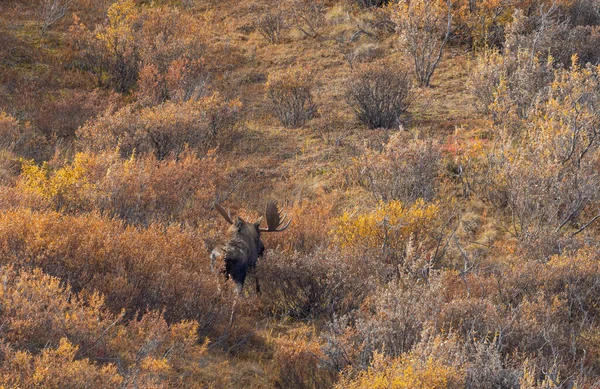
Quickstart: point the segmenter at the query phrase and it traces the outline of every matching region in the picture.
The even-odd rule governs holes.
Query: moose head
[[[232,278],[238,291],[241,292],[245,280],[248,272],[255,268],[258,258],[262,256],[264,251],[264,246],[260,237],[262,232],[281,232],[288,228],[292,220],[286,214],[279,210],[275,202],[269,202],[266,208],[265,217],[267,224],[267,228],[260,227],[263,217],[259,218],[255,223],[247,222],[238,216],[233,221],[229,212],[222,207],[218,202],[214,202],[214,207],[230,226],[225,244],[217,247],[212,251],[211,255],[212,269],[214,270],[216,260],[222,260],[223,267],[219,271],[224,274],[226,279]],[[261,293],[258,278],[256,278],[256,287],[257,293]]]

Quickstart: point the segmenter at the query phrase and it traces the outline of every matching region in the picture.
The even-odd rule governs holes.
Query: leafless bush
[[[48,29],[50,27],[64,17],[69,9],[72,0],[42,0],[42,15],[43,19],[42,34],[44,34]]]
[[[283,125],[287,127],[299,127],[315,116],[317,112],[317,108],[316,104],[313,100],[312,93],[311,76],[307,73],[299,70],[290,70],[280,74],[270,75],[266,85],[267,91],[267,99],[270,108],[278,118]]]
[[[586,63],[596,64],[600,63],[600,27],[596,26],[577,26],[569,31],[569,41],[573,52],[578,54],[579,59],[581,64],[588,64]]]
[[[294,0],[291,5],[291,18],[293,26],[307,36],[313,38],[317,37],[319,33],[319,29],[325,24],[325,6],[322,0]]]
[[[593,0],[577,0],[572,3],[569,9],[568,15],[572,23],[576,26],[596,26],[600,25],[600,5],[597,1]]]
[[[402,69],[386,68],[382,66],[371,66],[363,69],[349,80],[346,92],[346,100],[359,120],[370,128],[393,128],[398,126],[400,122],[400,115],[406,111],[409,106],[411,98],[411,83],[409,73]]]
[[[276,10],[272,11],[268,11],[258,16],[255,22],[255,26],[259,33],[271,44],[279,43],[281,41],[283,32],[287,29],[287,23],[285,13],[281,10]]]
[[[364,156],[359,162],[359,183],[370,190],[376,199],[384,201],[399,200],[405,203],[409,204],[420,198],[429,201],[435,196],[437,184],[439,180],[441,165],[441,151],[439,145],[431,140],[425,141],[411,138],[400,132],[392,138],[386,146],[383,154],[377,154],[371,153]]]
[[[396,24],[397,28],[406,50],[413,59],[415,76],[420,86],[429,86],[431,78],[442,57],[443,50],[450,36],[451,30],[451,4],[449,0],[445,8],[442,2],[431,0],[420,0],[412,1],[402,0],[393,6],[392,10],[393,20]]]
[[[344,316],[336,316],[329,324],[328,329],[323,335],[324,346],[323,351],[332,367],[336,369],[341,369],[350,364],[357,368],[366,369],[369,365],[375,352],[382,352],[391,357],[396,357],[410,350],[420,339],[421,332],[426,325],[428,319],[432,318],[439,309],[441,305],[439,289],[439,283],[433,280],[430,284],[421,283],[414,280],[405,279],[392,282],[385,286],[381,287],[365,301],[361,309]]]
[[[370,289],[368,276],[370,272],[367,264],[360,258],[349,258],[333,251],[319,250],[313,253],[286,255],[274,252],[269,252],[259,265],[258,271],[262,288],[261,301],[263,307],[270,314],[280,316],[289,316],[301,319],[314,318],[324,314],[330,316],[335,313],[346,312],[358,306]],[[358,268],[364,276],[357,277]]]
[[[499,350],[500,346],[496,341],[490,342],[484,341],[474,344],[474,349],[471,353],[473,359],[468,365],[466,370],[467,376],[466,389],[510,389],[519,387],[520,371],[506,367]]]

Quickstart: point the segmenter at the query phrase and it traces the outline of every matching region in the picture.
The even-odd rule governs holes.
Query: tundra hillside
[[[600,388],[600,4],[597,0],[1,0],[0,6],[0,388],[208,388],[589,389]],[[248,254],[235,260],[218,253],[238,241],[250,241]],[[265,224],[253,224],[268,206]],[[254,232],[238,237],[242,224]],[[284,225],[278,214],[290,216],[292,224]]]

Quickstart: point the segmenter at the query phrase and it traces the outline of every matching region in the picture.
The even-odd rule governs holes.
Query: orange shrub
[[[335,373],[320,366],[320,361],[322,354],[318,344],[309,338],[310,335],[303,333],[297,334],[293,334],[293,338],[281,338],[275,339],[275,354],[273,360],[274,367],[277,371],[277,377],[274,383],[276,387],[293,389],[324,388],[332,386]]]
[[[154,221],[169,222],[176,221],[196,226],[208,219],[207,213],[214,200],[216,185],[224,176],[217,168],[215,159],[210,155],[200,159],[188,151],[176,159],[170,158],[160,161],[151,155],[121,159],[116,152],[105,152],[100,154],[77,153],[71,162],[60,166],[44,163],[37,165],[31,161],[22,161],[16,188],[5,190],[9,191],[19,190],[24,196],[11,202],[35,208],[45,207],[71,213],[95,210],[110,216],[116,216],[130,223],[148,224]],[[38,203],[33,205],[32,198]]]
[[[201,96],[206,79],[202,57],[204,53],[199,24],[196,19],[174,7],[138,7],[133,0],[121,0],[112,4],[107,11],[107,21],[92,32],[76,17],[70,31],[72,44],[89,70],[96,74],[99,85],[112,87],[122,93],[131,91],[140,78],[140,88],[137,93],[141,103],[148,104],[157,104],[176,96],[184,99]]]
[[[118,105],[118,95],[113,92],[108,92],[100,90],[94,90],[90,92],[86,92],[79,90],[68,89],[63,91],[54,96],[44,99],[43,105],[37,107],[34,119],[34,124],[43,135],[48,139],[60,139],[68,141],[74,141],[76,130],[87,121],[94,118],[109,107]]]
[[[77,347],[72,345],[69,341],[63,338],[57,348],[47,347],[39,355],[32,355],[26,352],[12,349],[8,344],[0,344],[0,352],[2,356],[0,360],[0,384],[4,387],[32,389],[41,387],[48,388],[71,388],[84,387],[93,389],[98,388],[121,388],[123,378],[118,374],[116,365],[98,366],[85,359],[76,359]]]
[[[158,106],[136,109],[132,104],[113,113],[107,112],[96,120],[85,125],[78,130],[79,146],[86,150],[103,151],[118,148],[124,157],[130,157],[134,152],[141,153],[153,152],[158,159],[163,159],[169,156],[178,156],[188,147],[199,155],[203,155],[221,139],[226,138],[236,124],[241,106],[239,101],[225,101],[218,93],[200,100],[191,100],[179,103],[167,102]]]
[[[15,118],[0,109],[0,150],[5,150],[30,158],[34,158],[38,160],[48,156],[48,143],[46,138],[41,134],[28,122],[20,122]]]
[[[51,212],[40,213],[22,210],[3,212],[0,221],[0,263],[5,264],[36,266],[70,284],[75,292],[84,291],[91,293],[96,291],[106,296],[106,305],[113,313],[125,309],[129,317],[138,311],[148,309],[164,309],[165,317],[170,321],[186,318],[199,320],[203,332],[221,324],[228,304],[221,300],[217,284],[217,277],[210,272],[208,254],[202,239],[206,234],[196,228],[185,228],[175,225],[168,227],[152,225],[145,229],[124,226],[122,222],[103,218],[96,214],[65,216]]]
[[[11,149],[18,140],[19,140],[20,136],[19,124],[17,120],[5,112],[0,111],[0,137],[1,141],[0,145],[2,148],[6,148]]]
[[[278,247],[288,252],[296,251],[307,254],[329,246],[331,238],[329,233],[331,229],[334,216],[334,204],[333,200],[322,197],[314,200],[304,199],[295,203],[290,207],[284,210],[294,218],[288,229],[282,234],[263,234],[262,238],[267,247]]]
[[[195,322],[185,321],[169,325],[158,312],[149,312],[125,323],[120,315],[114,315],[105,307],[103,298],[97,294],[77,294],[68,286],[62,288],[60,280],[42,273],[39,269],[17,271],[12,267],[0,267],[0,275],[5,281],[0,287],[0,302],[3,307],[0,318],[4,324],[0,332],[4,340],[0,347],[0,384],[27,388],[42,387],[87,387],[91,388],[120,387],[139,387],[143,388],[188,386],[206,377],[201,368],[195,368],[192,361],[205,355],[206,345],[201,346],[196,343],[198,326]]]

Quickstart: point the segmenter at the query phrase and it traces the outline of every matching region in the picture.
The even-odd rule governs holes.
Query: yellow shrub
[[[393,250],[404,247],[411,238],[418,238],[434,225],[439,208],[436,204],[426,204],[422,199],[418,199],[413,205],[407,206],[398,201],[392,201],[388,203],[381,202],[375,210],[356,214],[346,213],[335,221],[334,232],[335,241],[344,247],[355,248],[389,248]]]
[[[93,186],[88,180],[88,173],[87,166],[89,162],[90,156],[83,153],[78,153],[75,157],[72,163],[56,170],[52,172],[46,161],[40,165],[36,165],[32,160],[26,160],[22,161],[22,172],[17,185],[23,190],[38,196],[49,202],[58,209],[69,208],[73,208],[81,205],[84,196]]]
[[[447,389],[464,387],[463,373],[455,367],[446,365],[440,361],[430,357],[424,361],[411,354],[392,360],[387,360],[380,354],[376,354],[373,363],[369,369],[359,373],[353,378],[343,377],[335,388],[354,389],[412,389],[416,388],[423,389]]]

